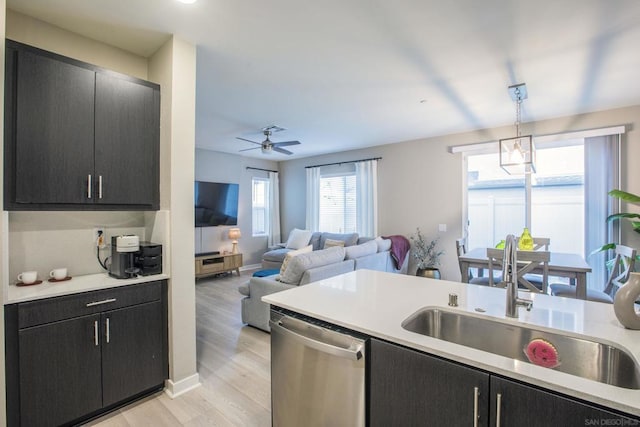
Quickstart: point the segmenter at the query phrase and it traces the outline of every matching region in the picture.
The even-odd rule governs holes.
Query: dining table
[[[576,285],[576,298],[586,300],[587,282],[587,273],[592,272],[591,268],[582,255],[573,253],[555,252],[551,251],[548,266],[548,275],[551,276],[569,278],[571,283]],[[463,283],[469,283],[469,268],[488,269],[489,265],[489,260],[487,256],[487,248],[479,248],[472,249],[459,257]],[[542,269],[538,268],[531,271],[531,273],[542,273]]]

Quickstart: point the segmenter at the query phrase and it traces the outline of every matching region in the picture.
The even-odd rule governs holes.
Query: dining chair
[[[523,288],[535,293],[547,293],[548,289],[548,265],[550,258],[550,251],[517,251],[517,272],[516,272],[519,288]],[[504,249],[487,248],[487,257],[489,261],[489,268],[490,272],[496,269],[502,269],[502,265],[504,256]],[[539,285],[532,283],[529,275],[536,269],[541,270],[541,280]],[[490,281],[489,286],[495,286],[499,285],[493,280],[493,275],[489,274]]]
[[[612,303],[616,292],[628,279],[630,274],[634,269],[637,251],[633,248],[621,245],[616,245],[615,250],[615,256],[612,268],[605,286],[604,290],[600,291],[595,289],[587,288],[587,300],[599,302]],[[555,283],[550,285],[551,295],[572,298],[576,298],[576,287],[571,285]]]
[[[490,281],[488,277],[482,277],[482,269],[479,269],[478,272],[479,277],[473,277],[471,271],[468,272],[469,283],[483,285],[488,286]],[[460,238],[456,240],[456,249],[458,257],[465,255],[467,251],[466,238]],[[461,262],[459,260],[459,267],[462,276],[463,274],[463,267]],[[494,279],[499,281],[501,276],[499,274],[498,277]]]

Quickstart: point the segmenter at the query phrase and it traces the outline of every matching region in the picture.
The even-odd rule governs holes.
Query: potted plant
[[[416,228],[416,233],[410,237],[413,247],[412,252],[413,256],[417,261],[417,267],[416,276],[429,277],[429,278],[440,279],[441,276],[438,268],[440,264],[440,256],[444,254],[444,250],[438,250],[437,245],[439,238],[433,239],[427,243],[419,228]]]
[[[606,219],[609,222],[626,218],[630,220],[634,231],[640,233],[640,213],[621,212],[623,213],[612,214]],[[608,192],[609,195],[631,204],[640,205],[640,196],[630,193],[615,189]],[[608,243],[593,251],[590,255],[603,251],[616,248],[616,243]],[[637,256],[637,261],[640,261],[640,255]],[[607,266],[611,268],[612,264]]]

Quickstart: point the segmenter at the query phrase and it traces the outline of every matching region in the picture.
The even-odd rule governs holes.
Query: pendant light
[[[521,106],[522,100],[527,99],[528,96],[525,83],[514,85],[508,87],[509,92],[512,99],[516,104],[516,137],[503,139],[499,140],[500,152],[500,165],[509,175],[519,175],[535,173],[535,149],[531,135],[521,136],[520,128],[521,116]]]

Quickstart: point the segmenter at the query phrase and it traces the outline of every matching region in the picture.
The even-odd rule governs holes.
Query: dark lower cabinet
[[[130,396],[158,385],[159,379],[164,381],[166,369],[164,356],[162,351],[163,343],[162,328],[157,327],[162,324],[161,301],[154,302],[107,312],[102,315],[102,321],[106,331],[103,340],[102,348],[103,394],[103,405],[108,406],[123,400]]]
[[[456,426],[473,426],[474,417],[478,417],[479,425],[488,425],[488,402],[489,374],[379,340],[372,339],[370,355],[370,426],[425,426],[429,425]]]
[[[7,394],[7,426],[56,426],[79,422],[114,408],[135,398],[162,388],[168,375],[166,281],[146,283],[5,306]]]
[[[639,419],[624,416],[589,405],[557,394],[552,392],[492,375],[490,384],[491,394],[491,426],[518,426],[537,427],[560,426],[627,426],[640,425]]]
[[[603,425],[640,425],[640,418],[620,414],[550,391],[504,378],[496,375],[387,342],[371,339],[369,387],[368,421],[371,426],[504,426],[531,427]]]
[[[102,408],[101,385],[101,350],[94,337],[95,327],[100,321],[100,315],[91,315],[24,329],[19,331],[20,367],[20,403],[21,425],[28,426],[57,426]]]

